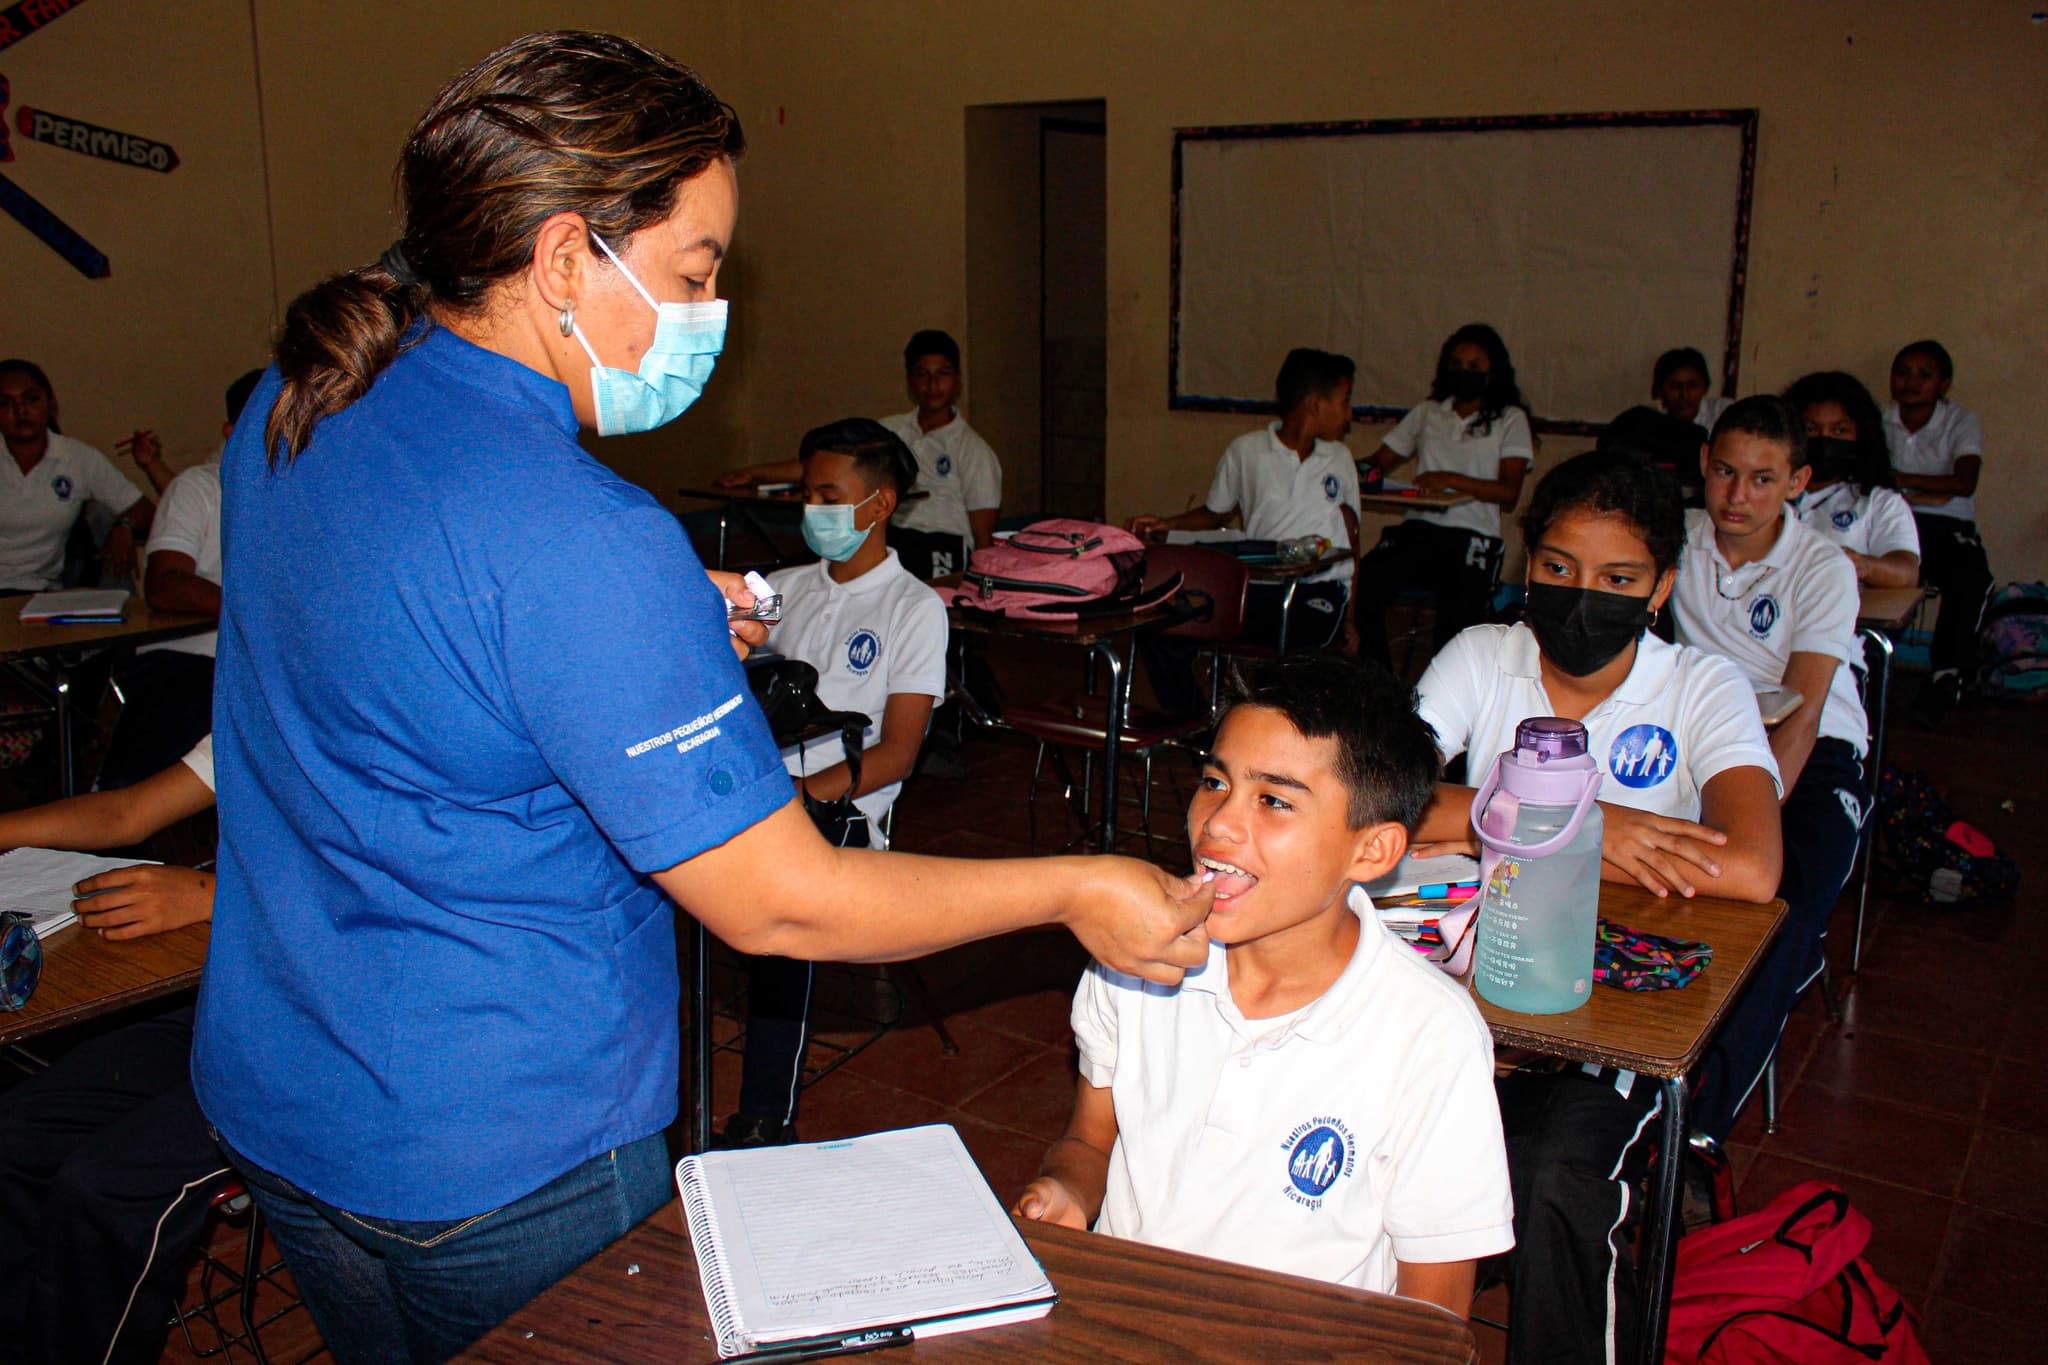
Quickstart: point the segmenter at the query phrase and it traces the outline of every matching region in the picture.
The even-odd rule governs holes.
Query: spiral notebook
[[[931,1125],[830,1142],[686,1156],[676,1167],[677,1183],[721,1359],[865,1345],[885,1338],[904,1341],[1035,1319],[1048,1313],[1058,1296],[951,1125]]]

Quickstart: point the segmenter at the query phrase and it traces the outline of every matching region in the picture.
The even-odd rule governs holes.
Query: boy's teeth
[[[1217,872],[1231,875],[1244,876],[1252,875],[1240,868],[1213,858],[1204,857],[1199,860],[1202,866]]]

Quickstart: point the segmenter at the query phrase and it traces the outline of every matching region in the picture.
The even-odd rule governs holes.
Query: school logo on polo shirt
[[[938,474],[942,477],[949,476],[953,468],[953,462],[949,454],[942,454],[938,459],[935,467]]]
[[[1855,520],[1855,512],[1851,509],[1843,509],[1833,513],[1831,519],[1832,525],[1839,530],[1847,530],[1852,526]]]
[[[1651,724],[1639,724],[1625,730],[1616,737],[1610,750],[1609,767],[1613,776],[1625,786],[1637,789],[1655,786],[1667,779],[1677,762],[1675,738],[1666,728]]]
[[[74,486],[68,476],[59,475],[53,478],[51,485],[53,492],[60,502],[70,500]]]
[[[1339,1179],[1353,1174],[1357,1161],[1356,1139],[1342,1120],[1331,1116],[1315,1116],[1291,1129],[1282,1145],[1286,1154],[1287,1180],[1283,1193],[1287,1198],[1312,1210],[1319,1208],[1325,1195]]]
[[[848,670],[858,676],[865,676],[874,666],[879,656],[881,644],[878,635],[870,629],[862,628],[855,631],[847,640],[846,653]]]
[[[1754,599],[1749,609],[1749,624],[1752,634],[1760,639],[1767,638],[1780,616],[1780,608],[1774,597],[1764,594]]]
[[[1322,486],[1327,498],[1332,501],[1337,501],[1340,495],[1341,487],[1339,479],[1333,474],[1326,474],[1322,481]]]

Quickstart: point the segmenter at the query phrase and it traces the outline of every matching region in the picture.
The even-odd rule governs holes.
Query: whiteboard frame
[[[1453,132],[1468,133],[1550,131],[1619,128],[1735,127],[1741,132],[1741,153],[1720,393],[1735,393],[1738,376],[1760,111],[1748,109],[1545,114],[1401,119],[1175,128],[1173,144],[1168,384],[1169,410],[1269,414],[1274,406],[1269,398],[1183,394],[1180,379],[1180,344],[1182,320],[1182,219],[1184,208],[1183,152],[1190,142],[1350,137]],[[1531,414],[1536,431],[1597,436],[1604,424],[1582,420],[1551,419]],[[1355,404],[1354,415],[1367,420],[1396,420],[1410,409],[1404,406]]]

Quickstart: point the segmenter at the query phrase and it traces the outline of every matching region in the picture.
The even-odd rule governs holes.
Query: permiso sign
[[[16,126],[21,135],[34,141],[96,157],[163,173],[177,168],[180,159],[170,145],[23,105],[17,112]]]

